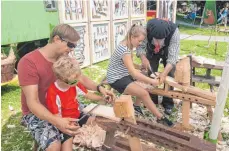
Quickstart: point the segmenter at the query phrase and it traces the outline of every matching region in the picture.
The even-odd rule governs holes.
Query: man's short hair
[[[55,27],[50,35],[49,43],[52,43],[53,39],[56,35],[64,39],[74,42],[79,40],[80,38],[80,37],[77,31],[71,26],[67,24],[60,24]]]

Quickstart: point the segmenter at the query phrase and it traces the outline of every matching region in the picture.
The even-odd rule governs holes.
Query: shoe
[[[160,119],[157,119],[157,123],[159,123],[166,126],[171,127],[174,125],[172,121],[171,121],[167,118],[164,116]]]
[[[133,104],[135,112],[142,115],[143,117],[144,115],[144,114],[140,107],[140,106],[135,105]]]
[[[173,111],[172,110],[171,108],[165,108],[164,113],[168,115],[171,115]]]

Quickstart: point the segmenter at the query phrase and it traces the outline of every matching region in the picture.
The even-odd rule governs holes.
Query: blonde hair
[[[133,50],[133,45],[131,43],[131,37],[140,37],[138,36],[142,35],[146,36],[146,29],[142,26],[138,26],[140,25],[133,24],[129,30],[128,31],[126,35],[124,40],[122,40],[127,42],[127,47],[131,50]]]
[[[74,42],[79,40],[80,38],[79,34],[78,33],[74,28],[67,24],[60,24],[55,27],[50,35],[49,43],[52,43],[53,39],[56,35],[64,39],[69,40]]]
[[[74,79],[70,79],[68,78],[72,76],[73,75],[79,75],[81,74],[81,70],[79,64],[76,60],[75,58],[72,58],[67,55],[63,55],[59,57],[55,63],[54,61],[53,67],[53,71],[57,78],[63,80],[76,80]]]

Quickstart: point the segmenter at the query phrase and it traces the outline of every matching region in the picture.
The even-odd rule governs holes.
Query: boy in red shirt
[[[70,57],[66,55],[59,57],[58,59],[53,65],[53,69],[55,76],[56,74],[57,80],[53,83],[51,84],[47,92],[46,97],[46,102],[48,110],[53,114],[57,116],[60,116],[64,118],[69,118],[67,117],[78,119],[83,116],[79,109],[79,103],[77,99],[77,96],[82,95],[87,99],[100,101],[104,100],[103,97],[87,91],[87,90],[82,83],[78,82],[78,80],[81,76],[81,71],[79,65],[76,60],[76,59]],[[64,142],[62,147],[66,150],[72,150],[72,145],[73,137],[69,135],[65,134],[63,134],[64,139],[63,137]],[[79,123],[80,127],[81,126],[86,123],[90,123],[95,120],[94,119],[93,117],[85,116]]]

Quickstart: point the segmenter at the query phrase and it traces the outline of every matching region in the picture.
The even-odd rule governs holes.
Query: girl
[[[129,95],[136,96],[137,100],[135,105],[134,103],[134,105],[135,110],[143,114],[140,108],[140,106],[141,100],[145,106],[157,117],[157,122],[161,123],[168,126],[172,126],[174,124],[170,121],[159,112],[150,97],[148,92],[143,88],[140,86],[136,84],[134,79],[156,86],[158,85],[158,80],[152,79],[142,74],[137,70],[134,68],[133,59],[133,48],[134,48],[138,47],[145,38],[146,34],[145,30],[142,26],[138,26],[134,24],[127,33],[127,34],[124,40],[120,42],[120,43],[117,47],[110,60],[110,63],[108,67],[107,76],[107,80],[111,87],[118,91],[120,93],[128,94]]]

